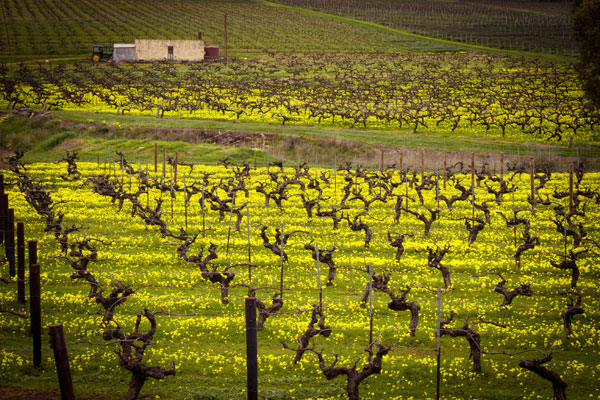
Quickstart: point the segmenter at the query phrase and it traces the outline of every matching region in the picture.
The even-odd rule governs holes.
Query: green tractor
[[[99,62],[103,60],[110,61],[113,55],[113,49],[111,48],[107,48],[105,49],[103,45],[97,44],[93,46],[92,58],[91,56],[92,63],[93,62]]]

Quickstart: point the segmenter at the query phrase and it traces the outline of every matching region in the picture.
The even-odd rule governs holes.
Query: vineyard
[[[347,51],[359,53],[413,51],[456,51],[459,47],[450,43],[435,42],[424,38],[416,38],[374,27],[353,24],[328,17],[274,6],[264,1],[181,0],[176,2],[168,0],[154,0],[139,2],[120,0],[77,1],[67,0],[44,2],[29,0],[9,0],[1,2],[2,21],[4,26],[0,30],[0,57],[5,59],[58,56],[84,56],[89,59],[93,44],[133,43],[136,38],[147,39],[193,39],[201,32],[206,43],[224,48],[224,21],[227,14],[228,50],[230,54],[252,54],[268,52],[302,52]]]
[[[567,1],[552,2],[517,1],[500,3],[493,1],[451,1],[429,0],[416,3],[408,0],[394,1],[371,0],[367,1],[359,0],[278,0],[279,3],[322,11],[351,18],[364,20],[406,31],[442,39],[507,49],[516,49],[529,51],[552,52],[559,54],[573,55],[577,45],[572,32],[571,3]]]
[[[569,63],[575,51],[568,2],[284,0],[6,1],[0,3],[0,349],[0,397],[34,390],[49,398],[71,380],[77,398],[133,399],[500,399],[600,399],[600,223],[600,112],[585,98],[575,65]],[[93,44],[131,43],[136,39],[195,39],[200,31],[207,45],[217,45],[227,57],[200,63],[88,63]],[[58,323],[64,328],[65,348],[55,342]]]
[[[185,65],[94,65],[84,64],[30,67],[23,65],[0,68],[0,105],[9,108],[29,107],[39,110],[61,109],[65,110],[220,120],[230,120],[288,125],[317,125],[327,127],[386,129],[519,141],[556,141],[586,143],[598,143],[598,113],[583,99],[574,68],[570,65],[532,60],[470,54],[442,55],[400,55],[358,56],[310,55],[278,56],[261,60],[243,60]]]
[[[567,394],[571,399],[600,397],[598,268],[600,198],[598,173],[587,172],[583,163],[576,164],[572,174],[554,173],[532,164],[501,163],[500,169],[469,165],[469,159],[433,172],[408,169],[402,160],[382,160],[377,170],[349,164],[326,167],[269,160],[269,165],[223,161],[217,166],[195,165],[175,156],[157,164],[118,153],[97,162],[80,162],[74,152],[55,162],[23,164],[19,154],[12,157],[4,178],[8,199],[18,221],[25,221],[27,240],[37,239],[41,266],[43,324],[64,323],[76,392],[82,395],[135,398],[138,394],[159,398],[224,399],[245,397],[244,297],[255,296],[258,318],[259,390],[260,398],[353,398],[354,389],[361,398],[396,399],[436,397],[436,334],[441,336],[441,394],[447,399],[535,399]],[[6,277],[0,287],[0,312],[1,351],[0,374],[5,383],[45,388],[55,385],[56,374],[48,344],[43,345],[42,369],[31,369],[29,327],[24,306],[17,302],[14,281]],[[542,378],[544,372],[554,372],[550,383]]]

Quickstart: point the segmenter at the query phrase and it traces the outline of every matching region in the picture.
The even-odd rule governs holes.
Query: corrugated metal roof
[[[114,48],[134,48],[135,46],[135,44],[125,44],[115,43],[114,46]]]

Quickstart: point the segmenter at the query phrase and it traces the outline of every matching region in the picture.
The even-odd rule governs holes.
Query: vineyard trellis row
[[[353,0],[335,1],[309,0],[278,0],[283,4],[318,10],[347,17],[365,20],[398,29],[433,37],[511,49],[546,51],[570,55],[577,46],[573,36],[571,12],[567,3],[541,4],[537,2],[528,2],[500,4],[486,1],[455,3],[436,0],[431,0],[415,3],[407,0],[390,2],[378,0],[362,1]]]
[[[443,55],[425,54],[421,55],[383,55],[364,57],[338,55],[311,55],[278,57],[264,61],[236,60],[225,63],[208,63],[179,66],[166,64],[89,66],[85,64],[29,67],[22,64],[15,69],[0,65],[0,99],[8,108],[27,107],[55,108],[154,115],[162,117],[166,114],[179,116],[266,122],[378,128],[400,128],[415,131],[440,131],[480,136],[524,138],[538,140],[564,140],[584,142],[594,140],[594,131],[598,124],[598,113],[583,99],[574,68],[568,65],[545,63],[541,61],[469,54]]]
[[[423,174],[386,168],[376,171],[346,166],[319,176],[303,164],[290,169],[275,161],[269,168],[256,169],[224,162],[222,166],[190,168],[185,185],[141,169],[137,169],[121,154],[108,176],[89,163],[74,167],[74,154],[61,160],[67,172],[60,174],[54,166],[21,165],[17,156],[11,160],[15,174],[9,177],[11,185],[17,182],[33,206],[45,217],[45,227],[59,242],[58,259],[68,260],[75,275],[91,282],[90,294],[101,304],[111,304],[100,315],[112,325],[116,304],[121,309],[135,300],[152,303],[152,296],[143,296],[144,288],[133,289],[133,285],[146,284],[134,270],[118,272],[129,256],[113,232],[91,229],[85,234],[76,223],[69,227],[63,221],[75,220],[89,205],[77,206],[68,193],[75,188],[86,190],[102,208],[114,203],[123,224],[142,226],[141,236],[158,236],[174,257],[188,262],[180,268],[190,274],[190,264],[198,271],[183,286],[193,289],[201,281],[213,283],[206,289],[219,288],[221,307],[229,307],[225,301],[240,291],[257,296],[258,313],[266,339],[288,341],[298,333],[295,327],[302,310],[312,313],[312,329],[319,315],[321,333],[300,341],[298,350],[316,355],[320,371],[330,380],[340,374],[348,375],[348,395],[351,399],[364,377],[381,372],[384,358],[397,367],[392,356],[398,343],[408,344],[402,335],[397,336],[397,311],[411,310],[410,322],[402,330],[409,336],[435,332],[429,290],[447,282],[443,314],[451,316],[441,323],[447,336],[468,336],[472,354],[514,353],[543,345],[549,336],[556,341],[556,328],[546,332],[546,339],[518,342],[518,336],[527,336],[518,323],[546,325],[527,316],[525,309],[499,306],[497,299],[490,308],[469,302],[469,291],[481,290],[481,282],[493,284],[489,294],[499,293],[517,303],[550,296],[552,320],[563,322],[566,337],[596,334],[574,317],[585,307],[586,317],[597,321],[595,288],[589,278],[593,276],[592,255],[598,247],[598,230],[588,223],[597,217],[598,194],[593,188],[598,178],[578,165],[575,173],[572,211],[562,201],[568,196],[564,176],[536,170],[535,198],[528,199],[531,177],[522,169],[503,177],[517,189],[498,195],[499,175],[481,171],[477,180],[451,166],[446,172],[449,188],[440,191],[439,174]],[[364,295],[365,262],[373,264],[372,288],[389,295],[392,301],[386,307],[379,296],[373,295],[374,323],[379,332],[375,340],[360,339],[361,349],[367,344],[370,373],[355,379],[351,368],[327,365],[325,353],[317,347],[337,342],[359,358],[352,329],[368,331],[360,309]],[[330,284],[324,291],[322,308],[314,309],[316,276],[305,265],[315,265],[317,260],[329,265]],[[245,208],[248,222],[261,220],[246,232],[232,227],[219,216],[234,210],[234,197],[247,199],[242,207],[238,199],[235,206]],[[483,215],[477,222],[486,226],[471,242],[469,231],[460,227],[472,217],[472,202],[484,202],[492,212],[488,223]],[[459,193],[460,182],[471,181],[469,196],[437,209],[437,197]],[[538,236],[542,245],[519,251],[513,243],[513,233],[522,229],[525,244],[527,234]],[[169,327],[187,306],[162,298],[174,310],[161,309],[163,323]],[[508,332],[513,341],[498,340],[498,353],[488,349],[500,333],[479,327],[486,323]],[[113,293],[105,297],[96,282],[105,281],[104,269],[115,277]],[[330,209],[330,215],[315,214],[307,221],[306,195],[314,199],[317,210]],[[156,327],[148,310],[129,323],[137,333],[142,316],[151,322],[150,344]],[[183,228],[186,208],[190,214],[190,226],[197,227],[204,217],[209,222],[206,231],[195,228],[191,232]],[[523,360],[523,368],[541,371],[540,364],[551,361],[551,354],[539,361]],[[353,313],[343,313],[338,302],[346,303],[354,296],[359,323]],[[505,286],[507,282],[528,287],[517,300]],[[467,318],[464,327],[447,328],[455,314]],[[552,254],[571,236],[570,253]],[[362,224],[372,231],[372,240],[351,227]],[[110,253],[114,245],[121,248],[106,261],[98,257],[98,251]],[[445,269],[455,278],[450,281],[429,271]],[[331,174],[347,184],[335,192]],[[171,217],[161,206],[169,200],[176,211]],[[226,237],[231,236],[231,252],[224,258]],[[104,268],[94,268],[93,280],[87,266],[101,262]],[[119,325],[104,337],[113,338],[123,329]],[[465,350],[452,342],[446,344],[459,354]],[[153,195],[153,201],[144,205],[142,194]],[[264,204],[272,195],[277,207]],[[511,194],[517,196],[516,209],[509,199]],[[199,318],[202,312],[191,312],[188,318]],[[281,280],[279,264],[285,267],[285,277]],[[489,274],[497,274],[502,280],[497,284]],[[120,362],[128,355],[125,347],[119,356]],[[390,207],[401,198],[404,207]],[[126,342],[141,337],[125,335]],[[331,228],[330,217],[339,223]],[[421,215],[429,229],[424,231]],[[488,256],[490,246],[496,257]],[[247,265],[253,276],[244,272]],[[151,231],[143,233],[145,224]]]

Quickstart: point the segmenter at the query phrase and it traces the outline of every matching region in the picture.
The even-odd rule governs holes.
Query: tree
[[[578,73],[582,81],[584,90],[590,101],[594,104],[596,108],[600,108],[600,30],[598,27],[598,21],[600,21],[600,0],[575,0],[573,7],[573,25],[575,33],[575,37],[580,43],[580,58],[577,67]]]

